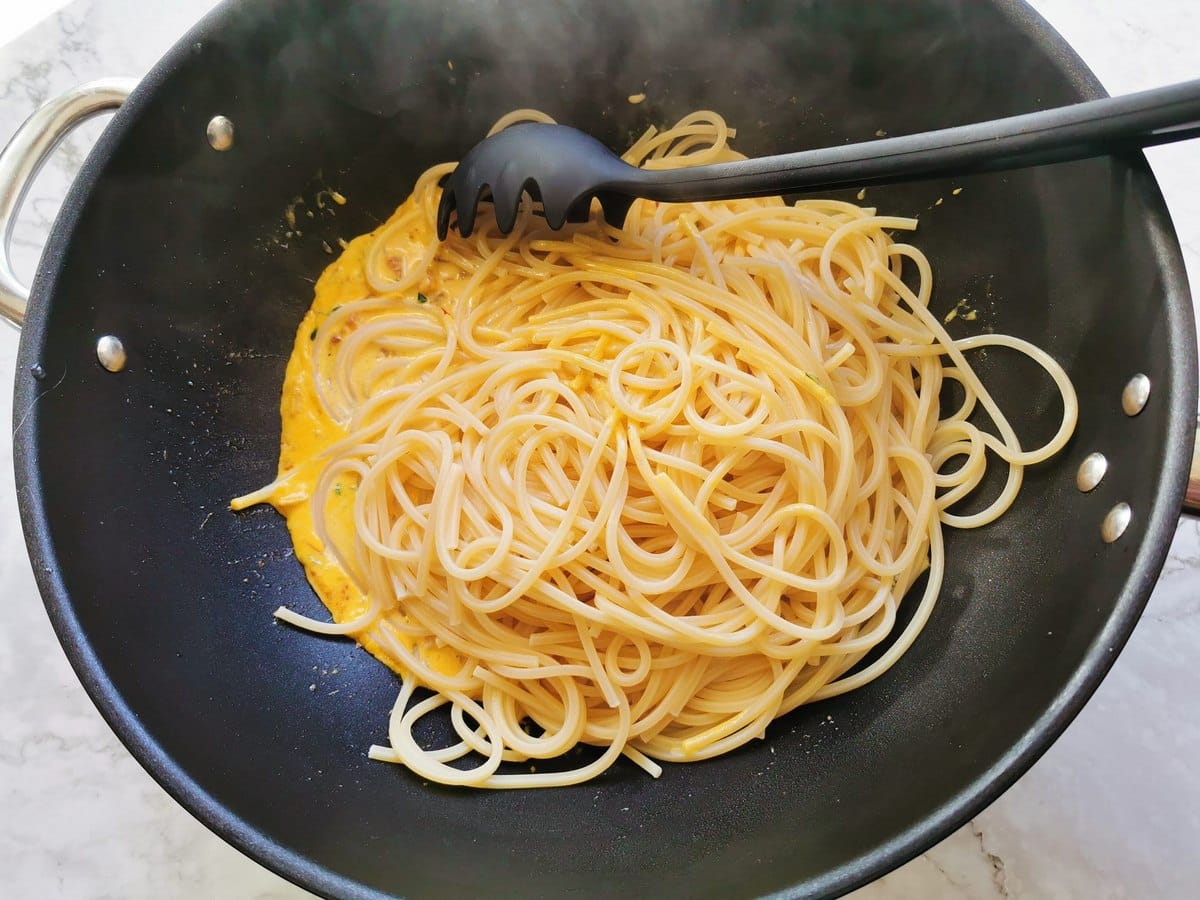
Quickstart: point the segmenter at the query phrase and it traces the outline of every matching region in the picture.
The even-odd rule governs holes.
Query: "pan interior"
[[[995,176],[871,190],[867,201],[885,213],[920,217],[916,241],[934,264],[936,313],[968,299],[979,318],[951,324],[956,336],[989,329],[1033,339],[1065,364],[1081,395],[1079,434],[1057,462],[1029,471],[1018,506],[989,528],[948,534],[946,583],[937,610],[915,646],[886,677],[851,695],[799,710],[772,725],[767,739],[714,762],[670,767],[657,782],[625,762],[597,782],[555,791],[482,793],[446,790],[364,756],[380,740],[397,681],[355,645],[275,626],[270,612],[282,602],[314,616],[322,612],[295,561],[282,519],[265,507],[232,515],[227,500],[271,479],[278,455],[278,392],[294,332],[331,247],[382,222],[428,164],[456,157],[508,109],[534,106],[622,148],[642,130],[703,106],[721,111],[739,130],[736,146],[751,156],[919,131],[1076,101],[1097,91],[1088,73],[1045,26],[1019,7],[950,0],[891,5],[837,2],[526,2],[513,9],[463,0],[337,4],[302,0],[228,5],[203,24],[153,73],[93,157],[54,236],[22,346],[22,373],[40,362],[46,382],[19,375],[18,410],[41,394],[17,442],[26,529],[49,610],[86,685],[123,738],[178,798],[253,855],[314,889],[343,896],[650,892],[694,897],[843,891],[919,851],[998,793],[1068,721],[1130,630],[1163,556],[1141,544],[1163,530],[1182,456],[1180,416],[1196,407],[1186,295],[1173,234],[1142,158],[1092,161]],[[1054,387],[998,351],[977,365],[1026,442],[1044,441],[1059,422]],[[1163,400],[1132,421],[1119,411],[1120,388],[1133,371],[1147,372]],[[1123,541],[1107,547],[1097,537],[1105,510],[1120,498],[1139,513]],[[1113,462],[1103,488],[1083,496],[1074,487],[1075,466],[1097,448]],[[94,364],[94,340],[105,332],[121,336],[130,358],[118,377]],[[235,122],[234,149],[218,154],[206,144],[205,125],[217,113]],[[349,198],[345,206],[321,202],[330,187]]]

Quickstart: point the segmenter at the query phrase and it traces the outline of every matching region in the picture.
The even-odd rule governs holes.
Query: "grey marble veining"
[[[959,832],[904,867],[854,895],[857,900],[1031,898],[1184,898],[1200,896],[1200,702],[1200,667],[1193,662],[1200,647],[1200,522],[1184,520],[1178,529],[1163,576],[1129,645],[1091,703],[1043,759],[996,803]],[[292,898],[308,896],[230,849],[170,800],[119,744],[82,692],[50,629],[34,583],[18,523],[9,444],[0,446],[0,706],[0,896],[49,898]],[[139,0],[78,0],[0,50],[0,135],[7,136],[38,103],[80,81],[107,75],[140,75],[212,4],[207,0],[180,0],[148,6]],[[1034,5],[1072,42],[1113,93],[1199,76],[1200,5],[1188,0],[1146,0],[1140,3],[1039,0]],[[69,180],[101,127],[97,122],[70,138],[37,182],[15,236],[17,270],[28,279]],[[1179,231],[1193,285],[1200,285],[1200,142],[1153,150],[1151,158]],[[15,333],[0,328],[0,385],[11,385],[17,344]],[[11,421],[11,392],[0,389],[0,421]]]

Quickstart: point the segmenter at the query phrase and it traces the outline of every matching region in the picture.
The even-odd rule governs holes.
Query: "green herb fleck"
[[[317,335],[318,330],[315,326],[309,336],[310,341],[315,339]]]
[[[805,374],[807,378],[808,378],[818,385],[821,383],[820,381],[814,374],[806,372]]]
[[[428,302],[427,296],[419,292],[417,295],[417,302],[422,304]]]
[[[342,305],[338,304],[333,307],[330,312],[335,312],[340,309]]]
[[[334,491],[335,495],[341,496],[342,492],[342,486],[340,482],[335,484]]]

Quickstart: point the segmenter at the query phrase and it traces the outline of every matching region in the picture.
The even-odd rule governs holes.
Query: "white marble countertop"
[[[904,867],[855,894],[855,900],[993,898],[1200,898],[1200,671],[1200,522],[1180,524],[1163,576],[1130,643],[1092,701],[1051,750],[1004,796],[959,832]],[[18,898],[293,898],[310,896],[253,863],[212,835],[164,793],[118,743],[79,686],[50,628],[29,566],[17,514],[9,443],[0,444],[0,702],[0,896]],[[212,0],[178,0],[150,5],[141,0],[74,0],[40,0],[48,17],[19,37],[0,31],[0,121],[0,139],[5,139],[39,102],[78,82],[101,75],[142,75],[177,37],[212,5]],[[1200,5],[1193,0],[1037,0],[1034,4],[1081,53],[1111,92],[1120,93],[1200,76]],[[1150,157],[1175,220],[1196,294],[1200,286],[1200,142],[1153,150]],[[69,140],[37,182],[16,235],[17,270],[28,279],[69,178],[101,126],[95,123]],[[17,341],[16,333],[0,327],[0,386],[12,384]],[[11,391],[0,389],[0,421],[11,421]],[[21,3],[26,23],[39,1]]]

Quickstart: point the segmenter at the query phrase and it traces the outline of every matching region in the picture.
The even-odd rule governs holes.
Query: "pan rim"
[[[201,20],[156,64],[110,123],[72,185],[43,252],[18,353],[14,410],[30,410],[22,428],[13,433],[13,450],[20,516],[35,579],[58,639],[92,702],[129,752],[181,806],[226,842],[286,879],[321,896],[355,899],[391,897],[328,869],[263,834],[206,791],[149,735],[104,671],[76,615],[62,579],[42,499],[36,380],[20,377],[36,362],[45,343],[49,300],[80,217],[93,188],[120,140],[160,85],[191,52],[191,45],[234,8],[237,0],[227,0]],[[935,845],[992,803],[1039,759],[1079,713],[1111,668],[1138,621],[1163,566],[1179,516],[1187,479],[1197,403],[1196,336],[1189,289],[1180,246],[1161,192],[1143,154],[1129,156],[1130,174],[1146,210],[1145,219],[1164,286],[1164,301],[1172,363],[1164,390],[1175,399],[1168,414],[1168,436],[1161,450],[1161,478],[1130,573],[1107,622],[1053,702],[998,761],[940,807],[888,841],[813,880],[777,891],[774,898],[837,896],[876,879]],[[1083,99],[1107,95],[1096,76],[1060,34],[1023,0],[993,0],[994,5],[1073,81]]]

